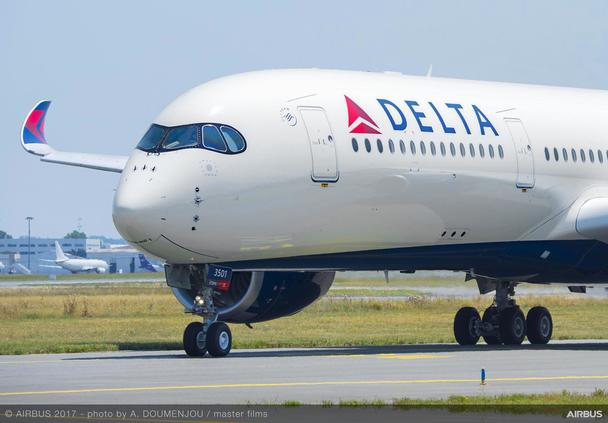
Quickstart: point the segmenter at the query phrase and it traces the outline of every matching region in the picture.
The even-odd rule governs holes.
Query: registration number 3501
[[[226,267],[211,265],[210,264],[207,275],[209,281],[212,286],[216,286],[220,291],[228,290],[230,285],[232,274],[232,269]]]

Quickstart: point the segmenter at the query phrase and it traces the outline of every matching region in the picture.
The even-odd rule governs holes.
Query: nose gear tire
[[[206,346],[204,330],[204,325],[200,322],[191,322],[186,328],[183,335],[183,344],[185,352],[189,356],[196,357],[200,357],[204,356],[207,351]]]
[[[209,353],[213,357],[221,357],[225,356],[230,352],[232,344],[232,334],[227,324],[223,322],[214,322],[208,328],[206,336],[206,346]]]

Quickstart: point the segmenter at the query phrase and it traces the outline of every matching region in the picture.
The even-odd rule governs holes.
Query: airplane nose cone
[[[122,180],[118,187],[114,198],[113,211],[113,217],[114,223],[119,233],[128,241],[135,243],[147,242],[156,240],[160,235],[161,225],[163,221],[164,197],[149,184],[141,184],[136,181]]]

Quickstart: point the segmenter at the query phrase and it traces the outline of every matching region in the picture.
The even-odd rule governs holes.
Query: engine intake
[[[335,272],[233,272],[232,281],[227,292],[214,291],[214,302],[219,314],[218,318],[224,321],[234,323],[252,323],[266,321],[293,314],[303,309],[325,294],[331,286],[335,276]],[[192,311],[194,299],[201,286],[204,266],[200,265],[165,265],[166,280],[178,300],[188,311]]]

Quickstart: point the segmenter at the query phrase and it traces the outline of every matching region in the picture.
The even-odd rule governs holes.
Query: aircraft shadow
[[[335,355],[367,355],[390,354],[415,354],[475,351],[479,352],[504,351],[531,351],[535,350],[556,351],[580,350],[585,351],[608,351],[608,341],[606,342],[578,342],[542,345],[523,344],[518,346],[507,346],[503,345],[493,346],[482,344],[474,346],[462,346],[455,344],[417,344],[397,345],[337,347],[297,348],[250,350],[233,350],[227,358],[234,359],[244,358],[281,357],[307,357]],[[63,360],[83,361],[91,360],[176,359],[192,359],[182,352],[171,349],[165,352],[155,351],[157,354],[139,354],[117,355],[118,354],[80,357],[68,357]],[[128,343],[128,348],[119,348],[122,352],[137,350],[137,346]],[[152,349],[139,344],[141,352]]]

